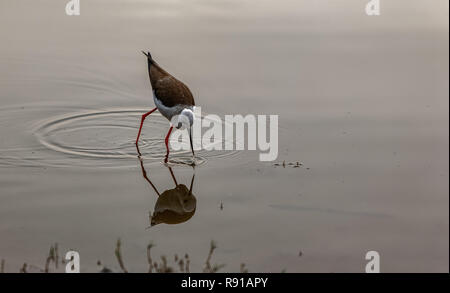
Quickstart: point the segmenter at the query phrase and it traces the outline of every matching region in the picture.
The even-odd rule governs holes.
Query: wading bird
[[[146,117],[158,109],[160,113],[170,121],[173,122],[172,119],[176,115],[178,119],[175,126],[178,129],[182,127],[184,121],[188,122],[189,125],[186,125],[189,129],[190,144],[193,156],[195,157],[192,140],[192,126],[194,118],[194,113],[193,113],[195,104],[193,96],[188,87],[182,82],[178,80],[157,64],[152,58],[150,52],[141,52],[147,57],[150,82],[153,90],[153,97],[156,108],[142,115],[139,131],[136,140],[136,144],[137,146],[144,121]],[[172,124],[165,138],[166,152],[166,156],[164,162],[167,163],[169,154],[169,146],[168,144],[170,135],[174,126]]]

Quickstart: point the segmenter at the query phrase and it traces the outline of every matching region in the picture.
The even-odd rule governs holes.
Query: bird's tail
[[[149,64],[153,64],[154,62],[151,55],[149,51],[145,52],[146,51],[142,51],[142,52],[148,59]]]

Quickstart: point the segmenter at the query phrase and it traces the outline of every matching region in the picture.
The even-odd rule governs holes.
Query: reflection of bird
[[[185,185],[181,184],[172,189],[166,190],[159,196],[157,201],[155,205],[154,211],[150,221],[152,227],[153,226],[161,223],[172,224],[177,224],[185,222],[191,218],[194,215],[196,207],[196,199],[193,195],[191,191]]]
[[[147,173],[144,167],[139,148],[137,147],[143,177],[147,180],[158,196],[154,209],[153,215],[150,215],[150,225],[153,226],[161,223],[172,224],[179,224],[187,221],[194,215],[196,208],[196,199],[192,192],[192,190],[195,174],[193,174],[189,190],[185,184],[178,184],[174,175],[172,168],[168,166],[172,178],[175,184],[175,188],[167,190],[160,194],[150,179],[148,178]]]
[[[185,84],[178,80],[163,69],[153,60],[150,52],[144,53],[147,57],[150,81],[153,91],[153,96],[156,107],[150,111],[142,115],[139,131],[136,140],[136,144],[137,146],[145,118],[157,109],[158,109],[160,113],[170,121],[171,121],[174,116],[180,115],[178,121],[184,121],[189,122],[189,129],[190,143],[193,156],[195,151],[193,150],[191,128],[194,118],[194,114],[193,112],[195,104],[193,96],[190,90]],[[165,164],[168,160],[169,150],[168,141],[173,128],[173,126],[171,126],[165,138],[166,151]],[[177,128],[181,127],[183,123],[176,123]]]

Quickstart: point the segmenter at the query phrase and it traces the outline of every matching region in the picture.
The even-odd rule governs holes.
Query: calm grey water
[[[223,271],[238,271],[241,263],[254,272],[364,272],[366,251],[375,250],[381,254],[381,270],[385,272],[448,272],[449,222],[448,1],[382,1],[381,16],[369,17],[364,14],[365,1],[200,1],[87,1],[81,0],[81,16],[69,17],[64,12],[66,1],[1,0],[0,8],[0,258],[6,259],[6,271],[18,271],[24,262],[42,267],[51,244],[58,242],[61,251],[74,249],[80,252],[82,271],[97,271],[96,260],[115,270],[119,268],[114,256],[115,241],[120,237],[125,264],[131,272],[147,271],[146,247],[149,242],[155,243],[154,256],[189,253],[192,271],[201,271],[212,239],[218,246],[212,261],[227,264]],[[189,187],[194,172],[193,195],[185,209],[187,215],[171,221],[183,223],[150,225],[149,214],[172,205],[175,200],[157,201],[158,196],[142,175],[141,162],[133,145],[141,113],[153,107],[145,57],[140,50],[149,50],[164,68],[188,84],[202,110],[222,117],[226,114],[279,114],[279,156],[275,162],[258,162],[258,152],[198,152],[203,163],[195,168],[175,165],[172,169],[178,183]],[[169,169],[162,164],[163,141],[168,125],[159,115],[148,117],[143,133],[142,160],[147,176],[159,192],[176,198],[182,191],[176,191]],[[302,167],[294,168],[288,162],[302,162]],[[273,165],[285,161],[286,167]]]

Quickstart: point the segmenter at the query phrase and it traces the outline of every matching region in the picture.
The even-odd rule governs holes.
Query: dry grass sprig
[[[45,267],[45,273],[48,273],[49,271],[50,262],[55,262],[56,259],[55,254],[55,250],[54,246],[51,246],[50,249],[49,254],[46,260]]]
[[[20,273],[27,273],[27,265],[25,262],[20,270]]]
[[[149,243],[147,247],[147,260],[149,264],[149,268],[148,273],[152,273],[153,271],[153,262],[151,256],[151,248],[155,246],[154,245],[153,243]]]
[[[120,237],[117,241],[115,252],[116,257],[118,261],[120,267],[124,273],[128,273],[128,270],[125,268],[121,253],[121,242]]]
[[[214,251],[217,247],[216,243],[212,240],[210,244],[210,249],[205,263],[205,267],[203,270],[204,273],[215,273],[226,265],[223,264],[217,264],[211,265],[211,263],[210,262]]]

